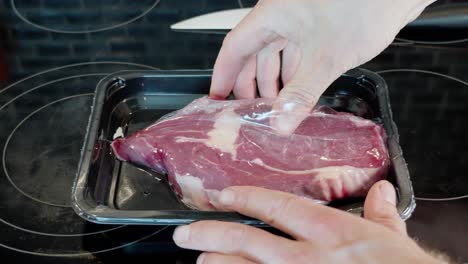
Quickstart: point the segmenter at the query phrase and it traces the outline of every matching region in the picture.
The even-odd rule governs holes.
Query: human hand
[[[382,181],[375,184],[368,193],[364,208],[364,219],[343,211],[318,204],[295,195],[253,187],[231,187],[222,191],[219,199],[224,209],[234,211],[258,219],[292,236],[294,240],[276,236],[268,232],[249,226],[236,223],[212,221],[201,221],[177,228],[174,234],[176,244],[184,248],[205,251],[196,262],[205,264],[214,263],[329,263],[427,263],[443,263],[424,252],[413,240],[407,236],[405,224],[399,216],[395,206],[396,194],[390,183]]]
[[[261,97],[277,98],[274,108],[279,114],[272,124],[280,133],[291,134],[307,114],[315,105],[321,95],[331,83],[345,72],[366,62],[379,54],[392,42],[399,31],[407,24],[416,18],[433,0],[357,0],[353,1],[331,0],[324,1],[318,0],[260,0],[249,14],[226,36],[214,66],[210,95],[216,98],[226,98],[232,90],[238,99],[252,98],[256,97],[256,82]],[[279,92],[279,75],[285,87]],[[280,70],[280,51],[282,51],[282,65]],[[294,115],[288,114],[294,111]]]

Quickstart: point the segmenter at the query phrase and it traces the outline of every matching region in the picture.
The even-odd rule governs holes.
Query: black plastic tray
[[[101,80],[96,87],[95,95],[77,175],[72,192],[72,206],[78,214],[91,222],[109,224],[168,225],[176,225],[189,223],[193,221],[211,219],[240,222],[253,225],[264,225],[260,221],[246,217],[236,213],[199,211],[188,208],[179,201],[166,182],[163,175],[155,175],[125,162],[118,161],[112,154],[109,141],[113,139],[117,130],[123,130],[124,136],[147,126],[166,114],[183,107],[195,99],[208,94],[212,71],[127,71],[114,73]],[[397,129],[392,119],[386,83],[378,74],[362,69],[355,69],[348,72],[335,81],[324,94],[319,103],[328,105],[340,111],[347,111],[383,124],[387,135],[387,143],[391,160],[391,166],[388,178],[396,187],[398,195],[398,212],[403,219],[408,219],[415,208],[415,201],[408,170],[399,145]],[[329,205],[358,215],[362,214],[363,197],[335,202]]]

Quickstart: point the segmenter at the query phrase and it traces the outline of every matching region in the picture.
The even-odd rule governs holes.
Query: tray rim
[[[186,224],[203,219],[215,219],[242,223],[255,226],[267,226],[264,222],[235,213],[169,210],[127,210],[115,209],[102,205],[97,205],[93,200],[87,199],[86,184],[92,150],[98,134],[99,123],[104,99],[108,96],[107,91],[108,85],[117,78],[129,79],[146,76],[173,77],[211,77],[212,69],[202,70],[184,70],[127,70],[114,72],[103,78],[97,83],[89,117],[85,136],[80,154],[78,168],[72,188],[71,197],[71,205],[76,214],[88,221],[99,224],[170,225]],[[405,221],[410,218],[416,206],[416,201],[410,176],[399,142],[398,130],[393,118],[387,84],[379,74],[359,67],[348,71],[341,76],[347,76],[359,78],[366,77],[374,82],[377,92],[378,102],[384,123],[384,128],[387,135],[387,145],[389,152],[396,153],[396,156],[390,157],[395,170],[397,187],[395,186],[399,199],[397,203],[397,209],[400,216]],[[345,210],[356,215],[361,215],[361,211]],[[194,216],[202,214],[204,218],[187,217],[188,214]]]

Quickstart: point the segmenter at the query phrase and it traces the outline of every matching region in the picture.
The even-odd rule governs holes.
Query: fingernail
[[[384,200],[392,204],[392,205],[396,205],[396,193],[393,186],[389,183],[388,182],[384,182],[380,185],[379,189],[382,196]]]
[[[190,227],[188,226],[180,226],[176,228],[174,232],[173,238],[176,243],[183,243],[187,241],[188,241],[190,234]]]
[[[202,253],[202,255],[201,253],[197,259],[196,264],[203,264],[206,254],[207,253]]]
[[[235,199],[235,195],[234,192],[228,189],[222,191],[219,199],[221,203],[225,205],[229,205],[233,204]]]

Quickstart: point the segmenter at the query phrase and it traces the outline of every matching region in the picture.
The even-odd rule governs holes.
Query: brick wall
[[[257,2],[253,0],[161,0],[157,6],[140,19],[121,27],[96,33],[66,34],[47,31],[27,24],[13,12],[10,0],[1,0],[0,5],[0,41],[5,52],[11,78],[13,80],[53,67],[79,62],[108,60],[136,62],[164,68],[211,68],[223,39],[223,35],[207,35],[188,33],[173,32],[168,28],[171,24],[186,18],[212,11],[239,7],[239,1],[246,7],[252,6]],[[18,12],[34,23],[55,29],[78,31],[89,30],[118,24],[141,13],[153,4],[154,0],[143,0],[139,1],[127,0],[100,1],[82,0],[44,0],[38,1],[14,0]],[[390,65],[401,55],[386,53],[380,56],[382,63]],[[426,64],[433,59],[422,54],[421,58],[412,58]],[[438,3],[462,2],[451,0]]]
[[[211,67],[221,43],[223,35],[207,35],[173,32],[168,28],[171,24],[186,18],[211,11],[238,7],[238,1],[232,0],[169,0],[163,0],[153,9],[143,17],[131,23],[117,28],[94,33],[74,34],[67,34],[52,32],[29,25],[19,18],[13,11],[9,0],[1,0],[0,5],[0,22],[1,42],[7,57],[7,62],[14,79],[29,75],[56,66],[79,62],[107,60],[136,62],[164,68],[207,68]],[[29,1],[16,0],[15,4],[19,12],[34,23],[60,30],[81,31],[116,25],[140,14],[154,3],[154,0],[135,1],[129,0],[102,1],[70,0],[65,1],[57,0]],[[246,7],[253,2],[243,0]]]

